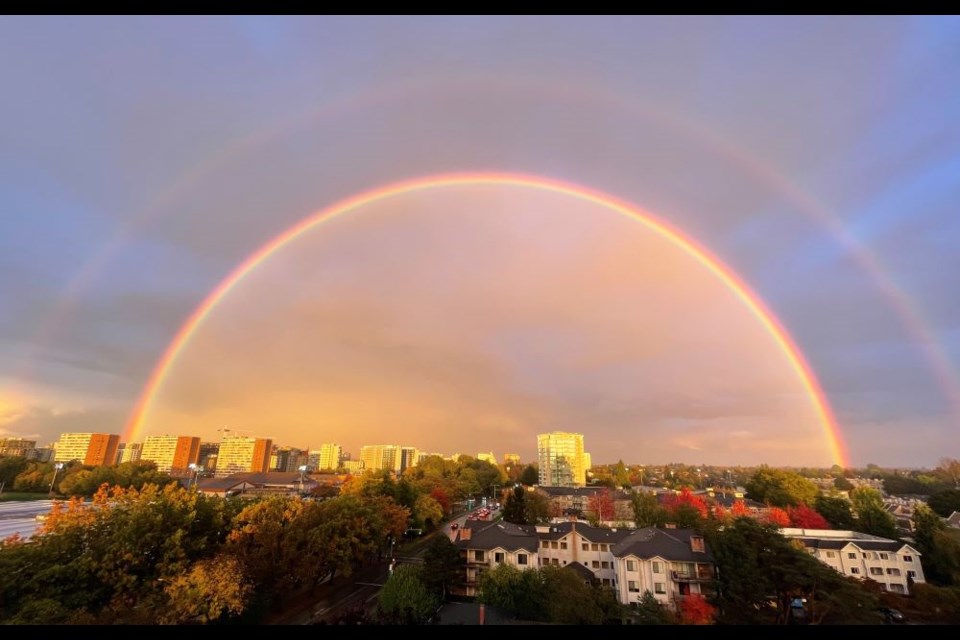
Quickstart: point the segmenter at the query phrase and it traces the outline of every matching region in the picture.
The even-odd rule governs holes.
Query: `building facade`
[[[337,470],[340,466],[342,453],[342,449],[340,445],[333,443],[322,444],[319,449],[310,450],[307,465],[311,471],[324,470]]]
[[[272,440],[242,436],[224,436],[220,443],[216,461],[215,477],[224,477],[243,472],[266,473],[269,469],[270,456],[272,445]]]
[[[36,441],[19,438],[14,438],[0,438],[0,456],[21,456],[26,457],[30,451],[36,449]]]
[[[586,482],[586,472],[584,454],[584,438],[582,434],[566,432],[552,432],[537,435],[539,472],[539,485],[544,486],[584,486]]]
[[[190,474],[190,464],[198,464],[200,453],[200,438],[188,436],[160,435],[146,436],[140,455],[141,460],[155,462],[158,471],[166,473],[176,477],[185,477]]]
[[[115,464],[117,451],[119,444],[119,435],[115,434],[93,433],[63,433],[55,445],[54,461],[59,462],[69,462],[75,460],[81,461],[84,465],[97,466],[106,466]]]
[[[481,575],[502,563],[521,569],[550,566],[572,569],[592,582],[613,588],[622,604],[637,603],[648,590],[662,604],[673,607],[687,595],[712,593],[715,571],[713,559],[702,536],[690,529],[612,529],[589,526],[581,522],[564,522],[550,525],[522,526],[499,522],[468,521],[459,531],[456,542],[465,565],[466,579],[463,595],[475,596]]]
[[[860,579],[869,579],[881,584],[885,590],[894,593],[909,595],[911,582],[918,583],[925,582],[919,552],[909,545],[898,541],[853,531],[787,528],[780,530],[785,537],[800,541],[811,555],[843,575]]]
[[[511,453],[505,453],[503,459],[505,465],[519,465],[521,462],[521,457],[519,454]]]

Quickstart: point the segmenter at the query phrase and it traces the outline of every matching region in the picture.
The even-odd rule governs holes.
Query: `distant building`
[[[319,449],[310,451],[307,464],[308,468],[313,471],[320,470],[335,470],[339,468],[342,449],[340,445],[332,443],[327,444],[322,444]]]
[[[590,453],[583,453],[583,463],[585,472],[592,469],[592,457]]]
[[[915,583],[925,582],[919,552],[911,546],[902,542],[853,531],[786,528],[780,530],[785,537],[800,541],[811,555],[843,575],[860,579],[870,579],[881,584],[888,592],[909,595],[910,579]]]
[[[118,461],[122,463],[139,461],[142,453],[142,443],[129,442],[124,445]]]
[[[560,432],[552,432],[537,435],[539,471],[539,485],[544,486],[584,486],[586,482],[586,472],[584,454],[584,436],[578,433]]]
[[[266,473],[268,470],[272,440],[242,436],[224,436],[221,441],[216,464],[215,476],[219,478],[225,477],[242,472]]]
[[[198,490],[206,494],[227,497],[237,495],[252,497],[280,495],[294,496],[308,493],[318,486],[317,482],[309,476],[296,472],[240,472],[224,477],[207,478],[201,479],[198,484]]]
[[[362,473],[364,470],[364,462],[361,460],[344,460],[342,464],[345,471],[349,473],[354,474]]]
[[[25,456],[29,461],[48,462],[53,458],[55,452],[52,447],[39,447],[34,449],[30,449],[26,451]]]
[[[190,464],[198,464],[200,453],[200,437],[164,435],[152,435],[146,437],[140,455],[141,460],[155,462],[158,471],[177,477],[190,475]]]
[[[485,461],[491,464],[497,464],[495,455],[491,452],[484,453],[482,452],[477,454],[477,460]]]
[[[7,437],[9,438],[0,438],[0,456],[21,456],[26,457],[30,451],[36,449],[36,441],[19,438]]]
[[[408,446],[390,445],[366,445],[361,448],[360,459],[363,463],[365,471],[388,470],[400,475],[408,468],[414,467],[419,461],[420,454],[417,448]]]
[[[536,491],[547,498],[551,507],[550,512],[554,517],[573,516],[577,517],[595,515],[592,511],[590,501],[596,495],[605,491],[610,491],[614,509],[614,522],[633,522],[634,516],[630,495],[621,491],[613,491],[605,487],[563,487],[537,486]]]
[[[400,467],[399,472],[402,474],[408,469],[416,466],[419,461],[419,450],[414,447],[405,446],[401,447],[400,460]]]
[[[521,458],[519,454],[511,453],[505,453],[504,456],[504,465],[519,465],[521,462]]]
[[[94,433],[62,433],[55,446],[54,461],[59,462],[69,462],[75,460],[81,461],[84,465],[97,466],[107,466],[115,463],[120,436],[116,434]]]
[[[216,467],[217,458],[220,446],[219,442],[201,442],[199,450],[199,458],[198,463],[205,471],[212,472]]]

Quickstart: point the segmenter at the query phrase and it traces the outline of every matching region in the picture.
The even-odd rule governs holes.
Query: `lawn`
[[[7,491],[5,490],[0,496],[0,502],[13,501],[28,501],[48,499],[50,496],[46,493],[33,493],[23,492]]]

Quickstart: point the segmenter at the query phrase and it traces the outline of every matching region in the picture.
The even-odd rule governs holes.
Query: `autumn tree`
[[[167,605],[159,611],[158,621],[164,624],[210,623],[242,614],[254,588],[248,581],[238,560],[232,556],[220,555],[213,558],[201,560],[193,564],[187,572],[167,580],[164,590],[168,598]]]
[[[790,518],[787,512],[783,509],[776,507],[770,507],[765,517],[766,522],[781,528],[790,526]]]
[[[589,497],[588,502],[588,511],[599,521],[612,521],[615,516],[615,509],[613,496],[611,492],[608,488],[603,488]]]
[[[712,623],[716,614],[716,608],[709,604],[703,596],[699,594],[690,594],[679,601],[678,612],[681,624],[690,625],[708,625]]]
[[[663,503],[668,515],[668,521],[671,521],[681,528],[699,528],[708,515],[709,508],[704,498],[693,494],[689,487],[685,487],[677,494],[668,496]]]
[[[796,507],[790,507],[786,510],[789,517],[789,525],[793,527],[808,529],[831,529],[830,523],[820,514],[815,510],[804,504],[801,504]]]

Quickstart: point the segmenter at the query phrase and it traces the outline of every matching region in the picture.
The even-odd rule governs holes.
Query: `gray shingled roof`
[[[848,539],[827,539],[803,537],[791,537],[791,539],[798,539],[808,548],[831,550],[838,550],[852,544],[863,550],[872,551],[898,551],[907,545],[900,542],[890,540]]]
[[[569,534],[575,527],[577,532],[586,539],[591,542],[598,542],[616,543],[623,539],[630,534],[631,530],[621,528],[616,530],[603,527],[595,527],[579,522],[563,522],[549,525],[551,531],[544,533],[538,533],[538,538],[546,540],[557,540]]]
[[[624,557],[630,555],[643,559],[659,557],[672,561],[703,562],[712,562],[713,560],[708,548],[702,553],[693,551],[690,544],[690,537],[700,535],[693,529],[660,529],[649,527],[631,532],[627,537],[613,547],[613,554],[617,557]]]
[[[612,491],[607,487],[603,486],[599,487],[568,487],[546,486],[537,486],[537,490],[541,491],[553,497],[566,496],[572,496],[591,497],[605,490],[611,491],[612,497],[616,500],[624,500],[629,499],[630,495],[620,490]]]
[[[593,571],[577,561],[573,561],[565,565],[563,568],[574,571],[585,580],[592,581],[596,580],[596,576]]]
[[[486,527],[471,526],[471,538],[467,540],[461,540],[459,534],[456,544],[461,549],[477,549],[490,550],[499,547],[511,552],[521,549],[534,553],[538,550],[539,542],[535,530],[532,526],[518,525],[502,522],[484,523],[490,525]]]

